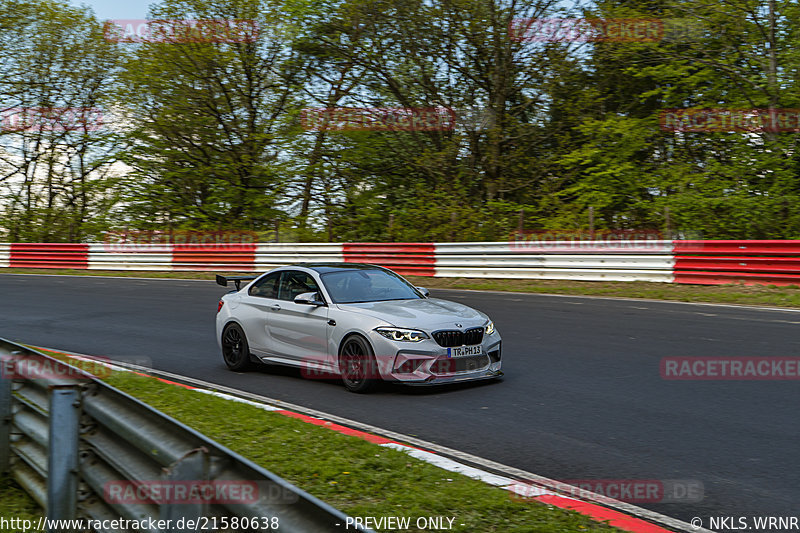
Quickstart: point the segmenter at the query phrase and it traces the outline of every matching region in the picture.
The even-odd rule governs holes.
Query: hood
[[[445,300],[429,298],[428,299],[388,301],[345,304],[337,304],[341,309],[361,313],[379,319],[397,327],[425,329],[457,328],[456,323],[462,324],[462,328],[482,326],[488,318],[482,313],[462,304]]]

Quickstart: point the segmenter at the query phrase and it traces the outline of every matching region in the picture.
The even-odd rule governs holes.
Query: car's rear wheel
[[[375,386],[379,377],[373,351],[366,339],[357,335],[352,335],[342,344],[339,357],[339,367],[342,380],[347,390],[357,393],[367,392]]]
[[[241,327],[237,324],[230,324],[224,328],[222,335],[222,352],[224,360],[229,369],[236,371],[246,371],[251,365],[249,347],[245,334]]]

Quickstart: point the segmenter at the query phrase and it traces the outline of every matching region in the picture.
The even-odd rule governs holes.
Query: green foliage
[[[114,130],[108,111],[114,103],[111,93],[118,67],[115,46],[103,39],[101,26],[88,9],[72,7],[60,1],[28,2],[24,0],[1,0],[0,40],[4,53],[0,74],[0,107],[3,117],[0,133],[0,237],[14,241],[77,241],[89,239],[107,228],[113,216],[114,205],[119,201],[119,176],[113,167],[124,141]]]
[[[44,512],[38,507],[35,501],[12,479],[6,474],[0,474],[0,518],[7,519],[29,520],[36,525]]]
[[[76,137],[0,135],[8,152],[1,165],[0,233],[12,240],[87,240],[112,227],[147,229],[248,229],[268,233],[277,227],[280,241],[390,241],[505,240],[522,224],[524,229],[588,228],[591,209],[595,229],[652,229],[708,238],[796,238],[799,232],[800,163],[795,132],[676,132],[663,130],[658,119],[665,108],[799,108],[800,8],[789,0],[723,0],[712,4],[689,0],[601,0],[572,9],[546,0],[425,2],[418,0],[163,0],[152,7],[153,19],[248,19],[257,22],[260,32],[240,42],[156,42],[121,46],[103,40],[89,13],[56,0],[37,5],[23,0],[1,0],[0,38],[11,59],[1,68],[12,83],[0,82],[0,92],[10,101],[97,102],[115,110],[117,134]],[[533,42],[515,39],[508,28],[521,18],[655,19],[664,22],[663,37],[652,41]],[[301,117],[308,108],[452,109],[456,125],[429,131],[312,129]],[[60,149],[18,152],[23,138]],[[46,92],[37,84],[41,76],[53,84]],[[62,147],[73,164],[62,164]]]
[[[152,15],[158,19],[219,19],[254,20],[260,29],[247,39],[231,42],[149,42],[141,45],[128,61],[122,79],[121,97],[133,125],[130,132],[133,144],[125,159],[132,169],[128,176],[133,200],[129,213],[138,225],[199,229],[242,228],[259,230],[271,226],[279,215],[281,191],[287,182],[286,170],[288,166],[280,157],[287,99],[294,74],[290,64],[293,53],[281,40],[285,22],[280,13],[281,3],[254,0],[223,5],[215,2],[167,2],[154,8]]]

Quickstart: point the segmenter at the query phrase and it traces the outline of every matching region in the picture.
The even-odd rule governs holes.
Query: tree
[[[364,108],[439,109],[451,114],[450,127],[437,131],[330,132],[325,137],[327,183],[343,182],[336,209],[325,209],[342,238],[438,238],[481,239],[507,236],[509,214],[516,224],[519,207],[530,203],[534,212],[545,204],[555,159],[552,148],[566,139],[564,124],[547,118],[565,110],[552,109],[547,90],[558,85],[557,77],[575,75],[574,46],[557,43],[533,43],[517,41],[508,29],[520,18],[551,16],[564,11],[548,1],[509,3],[490,1],[451,1],[431,3],[414,1],[390,2],[352,1],[336,4],[334,14],[316,27],[312,45],[303,50],[314,57],[321,72],[333,72],[337,67],[357,73],[360,81],[337,105]],[[471,110],[486,119],[481,127],[473,127],[464,119]]]
[[[1,7],[7,18],[0,25],[0,36],[7,54],[2,67],[3,124],[0,133],[0,196],[2,203],[0,222],[10,240],[73,241],[83,239],[101,230],[115,203],[113,164],[121,141],[111,128],[108,113],[111,102],[109,96],[116,70],[114,46],[103,40],[101,27],[88,10],[53,1],[31,3],[15,0],[5,0]]]
[[[133,147],[125,161],[134,169],[130,174],[130,214],[134,224],[197,228],[233,228],[264,229],[279,213],[282,186],[288,178],[284,173],[290,167],[281,155],[287,124],[286,107],[294,88],[297,71],[292,62],[294,53],[288,46],[291,16],[279,1],[253,0],[238,2],[170,1],[152,8],[151,19],[172,21],[197,19],[216,21],[247,21],[244,32],[233,33],[230,39],[181,38],[141,43],[126,65],[120,101],[125,102]]]

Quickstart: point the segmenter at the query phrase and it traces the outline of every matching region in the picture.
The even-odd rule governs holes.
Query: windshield
[[[366,270],[345,270],[326,273],[320,276],[334,303],[358,303],[391,300],[418,299],[423,298],[412,285],[397,275],[388,271],[376,269]]]

